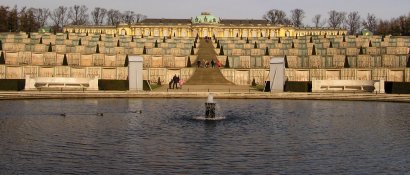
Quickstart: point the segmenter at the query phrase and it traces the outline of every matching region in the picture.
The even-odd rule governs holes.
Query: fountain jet
[[[206,103],[205,104],[205,110],[206,108],[205,117],[208,118],[215,118],[215,107],[216,105],[213,100],[213,96],[214,95],[210,94],[208,95],[208,99]]]

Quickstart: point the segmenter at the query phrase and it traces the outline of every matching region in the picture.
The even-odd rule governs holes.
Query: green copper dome
[[[192,18],[191,22],[194,24],[217,24],[221,21],[220,20],[218,17],[214,16],[207,12],[202,12],[201,15],[197,16],[193,18]]]

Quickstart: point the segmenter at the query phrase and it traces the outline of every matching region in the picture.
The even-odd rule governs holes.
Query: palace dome
[[[207,12],[202,12],[201,15],[197,16],[193,18],[192,18],[191,22],[194,24],[218,24],[220,21],[219,17],[214,16]]]

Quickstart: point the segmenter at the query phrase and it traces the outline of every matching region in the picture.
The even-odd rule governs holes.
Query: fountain
[[[216,115],[217,107],[217,106],[213,99],[213,95],[210,93],[206,102],[205,103],[205,115],[197,116],[193,117],[194,119],[199,120],[211,121],[224,120],[225,118],[224,116],[220,114]]]
[[[208,95],[208,99],[206,103],[205,104],[205,108],[206,110],[205,114],[205,118],[215,118],[215,107],[216,105],[213,100],[213,96],[214,95],[210,94]]]

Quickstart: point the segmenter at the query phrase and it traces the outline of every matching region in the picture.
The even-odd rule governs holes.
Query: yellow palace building
[[[164,19],[166,18],[157,19],[149,18],[144,20],[140,23],[130,24],[120,24],[116,26],[106,26],[83,25],[84,26],[73,25],[65,26],[63,31],[79,33],[99,33],[108,34],[131,35],[142,37],[146,36],[163,37],[193,37],[197,36],[204,37],[208,36],[225,37],[276,37],[295,36],[318,35],[340,35],[348,33],[345,29],[339,28],[297,28],[292,26],[274,25],[265,20],[245,19],[222,19],[207,12],[204,12],[197,16],[187,19]]]

